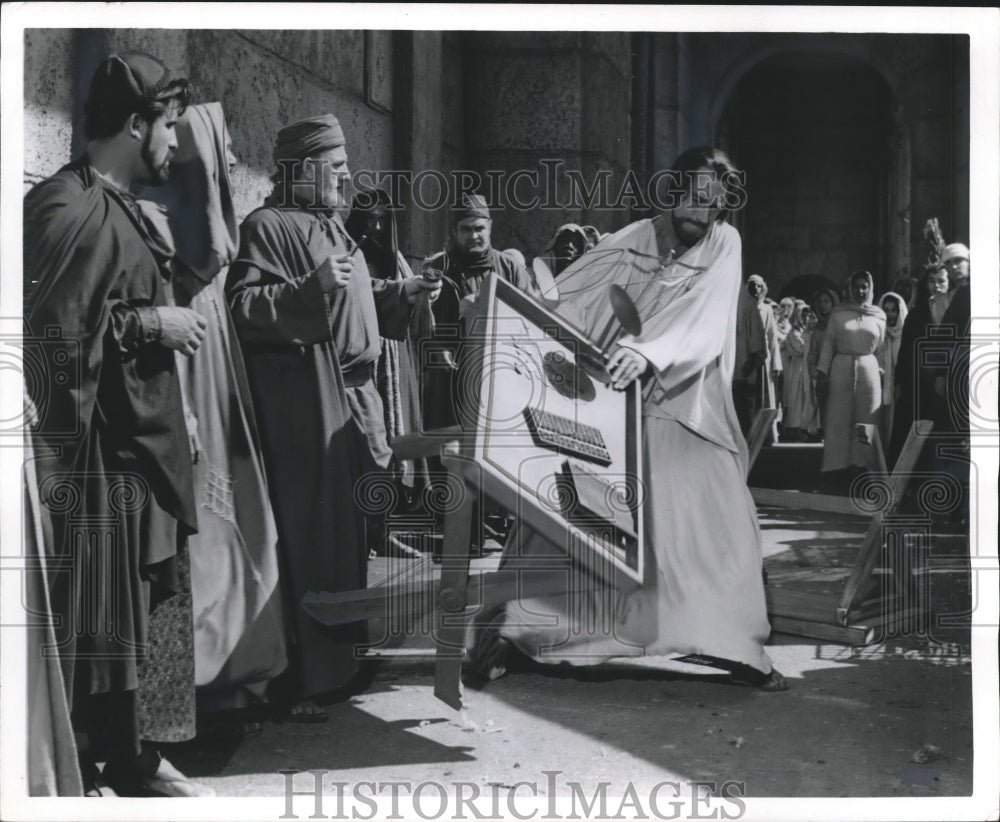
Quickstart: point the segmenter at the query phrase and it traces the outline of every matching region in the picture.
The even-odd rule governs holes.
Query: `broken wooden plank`
[[[873,643],[876,633],[875,629],[866,625],[849,625],[845,626],[780,616],[770,617],[772,632],[817,639],[854,646],[867,645]]]
[[[870,516],[870,512],[861,510],[849,497],[778,489],[758,488],[750,488],[751,492],[756,505],[812,511],[819,511],[866,518]]]
[[[747,439],[748,456],[746,474],[748,476],[759,455],[765,439],[777,417],[778,412],[777,408],[763,408],[758,410],[753,420]]]

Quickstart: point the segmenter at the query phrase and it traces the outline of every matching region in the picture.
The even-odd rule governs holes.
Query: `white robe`
[[[769,634],[762,575],[761,539],[755,508],[745,481],[747,452],[731,396],[738,297],[741,287],[741,241],[736,229],[717,221],[703,240],[662,271],[654,258],[621,255],[633,265],[607,266],[598,255],[585,255],[558,279],[562,301],[556,310],[597,338],[612,315],[606,289],[613,281],[624,287],[635,303],[644,326],[640,337],[623,337],[619,343],[644,354],[655,370],[644,390],[643,421],[646,550],[644,584],[634,591],[582,592],[575,586],[565,595],[509,603],[503,635],[536,660],[590,664],[617,656],[703,654],[743,663],[767,673],[773,666],[762,648]],[[617,247],[659,257],[653,221],[645,220],[630,225],[602,243],[601,251]],[[521,547],[521,556],[552,555],[552,548],[535,534]],[[583,583],[582,572],[573,571],[568,579]]]

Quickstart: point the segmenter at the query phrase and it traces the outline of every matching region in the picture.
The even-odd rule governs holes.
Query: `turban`
[[[299,160],[315,156],[325,151],[345,145],[344,133],[336,117],[330,114],[300,120],[285,126],[278,131],[273,152],[273,159],[277,162],[281,160]]]
[[[491,217],[489,209],[485,199],[480,194],[464,194],[462,200],[461,206],[452,209],[452,222],[456,223],[464,219],[471,218],[481,218],[490,219]]]
[[[86,103],[87,110],[136,111],[144,105],[153,101],[167,99],[181,94],[188,88],[187,80],[172,79],[168,68],[159,60],[151,55],[131,50],[120,55],[114,54],[102,61],[93,75]]]
[[[968,261],[970,258],[970,253],[968,247],[961,243],[953,243],[945,246],[941,253],[940,258],[941,265],[952,259],[964,259]]]

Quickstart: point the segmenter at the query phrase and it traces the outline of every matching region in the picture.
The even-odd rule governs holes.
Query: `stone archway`
[[[896,97],[881,73],[856,56],[824,49],[778,52],[754,63],[731,87],[731,92],[715,126],[716,139],[747,173],[748,205],[735,219],[743,235],[745,272],[763,274],[775,295],[796,277],[817,276],[838,283],[854,269],[866,268],[875,274],[877,291],[884,291],[898,273],[909,269],[908,219],[910,177],[908,139]]]

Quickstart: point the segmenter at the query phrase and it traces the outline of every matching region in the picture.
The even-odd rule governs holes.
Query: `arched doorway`
[[[793,51],[768,57],[755,65],[737,82],[719,122],[719,139],[739,167],[747,172],[747,205],[736,218],[743,237],[745,272],[764,275],[774,296],[794,280],[821,278],[840,284],[854,269],[865,268],[874,274],[877,291],[884,291],[900,264],[890,230],[890,213],[908,193],[897,190],[901,184],[908,186],[909,172],[898,167],[905,159],[893,96],[886,82],[876,70],[855,57],[827,51]]]

